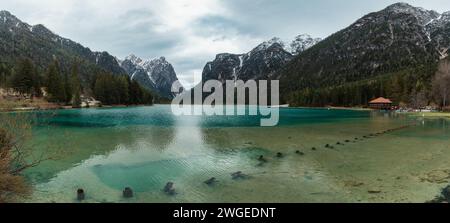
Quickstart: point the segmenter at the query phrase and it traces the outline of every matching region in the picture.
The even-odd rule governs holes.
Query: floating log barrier
[[[130,187],[126,187],[123,191],[123,197],[126,198],[132,198],[133,196],[133,191]]]
[[[354,139],[357,140],[362,140],[367,139],[373,137],[380,136],[391,132],[400,130],[411,127],[411,126],[415,126],[415,124],[411,124],[413,125],[407,125],[395,128],[389,129],[379,132],[375,133],[371,133],[367,135],[362,136],[362,138],[355,137]],[[345,142],[347,142],[346,140]]]
[[[80,201],[84,200],[85,198],[85,194],[84,189],[81,189],[81,188],[77,190],[77,200]]]
[[[176,193],[174,188],[172,187],[174,187],[174,183],[172,182],[168,182],[164,188],[163,190],[166,194],[171,195],[175,195]]]
[[[217,181],[215,177],[213,177],[205,181],[204,182],[204,183],[210,186],[216,183]]]
[[[284,155],[280,152],[278,152],[276,156],[278,157],[276,158],[282,158],[283,156]]]

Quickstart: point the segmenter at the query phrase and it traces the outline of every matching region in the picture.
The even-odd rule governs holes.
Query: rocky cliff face
[[[125,70],[132,80],[135,80],[148,89],[158,94],[163,97],[170,99],[175,96],[171,91],[171,87],[174,82],[178,80],[174,69],[172,65],[163,57],[151,60],[143,60],[133,55],[127,57],[120,63],[122,68]]]
[[[425,30],[426,30],[429,41],[432,41],[436,51],[438,52],[441,59],[446,57],[448,56],[448,52],[447,52],[450,46],[450,12],[446,12],[428,22],[425,26]]]
[[[214,61],[208,62],[204,68],[202,75],[202,82],[213,79],[222,81],[224,84],[226,80],[242,80],[246,81],[252,79],[252,80],[269,79],[273,78],[275,73],[293,58],[293,55],[284,49],[284,44],[277,39],[273,39],[259,45],[248,53],[242,54],[231,54],[225,53],[217,55]]]

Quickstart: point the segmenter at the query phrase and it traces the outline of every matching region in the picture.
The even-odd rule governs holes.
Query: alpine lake
[[[174,116],[169,105],[156,105],[146,107],[110,108],[39,111],[28,113],[33,117],[32,136],[28,143],[36,154],[48,154],[58,151],[58,159],[45,162],[36,167],[27,170],[24,174],[33,187],[32,193],[22,202],[78,202],[76,194],[78,188],[83,188],[86,194],[85,202],[170,202],[308,202],[425,202],[433,199],[450,181],[450,119],[414,117],[391,112],[333,109],[280,108],[280,121],[276,127],[259,127],[260,116]],[[122,192],[126,186],[132,188],[135,195],[131,198],[123,198]],[[170,195],[162,190],[168,182],[173,182],[175,193]],[[239,171],[241,175],[233,178],[231,174]],[[209,184],[204,182],[213,177],[215,181]]]

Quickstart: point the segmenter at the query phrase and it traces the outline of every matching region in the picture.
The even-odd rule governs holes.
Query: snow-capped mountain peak
[[[279,38],[278,37],[274,37],[268,41],[266,41],[260,44],[255,48],[254,47],[254,51],[258,51],[265,50],[274,45],[275,43],[283,48],[285,47],[285,43]]]
[[[124,61],[125,60],[128,60],[132,62],[134,64],[139,65],[143,62],[142,59],[133,54],[128,55],[130,56],[125,57]]]
[[[415,7],[410,5],[406,3],[396,3],[389,6],[383,11],[387,12],[389,14],[408,14],[413,15],[417,18],[418,22],[422,25],[424,25],[435,19],[439,17],[439,13],[435,11],[431,10],[427,10],[423,8],[419,7]]]
[[[175,72],[171,64],[167,61],[165,57],[161,57],[153,59],[145,60],[142,59],[133,54],[128,56],[120,63],[123,69],[125,70],[132,80],[135,80],[145,87],[155,92],[164,97],[171,98],[174,96],[171,92],[171,87],[173,83],[178,80]]]
[[[308,34],[302,34],[295,37],[295,38],[291,43],[289,46],[288,51],[292,53],[290,54],[296,55],[308,49],[316,44],[321,41],[321,38],[314,38],[312,37]]]

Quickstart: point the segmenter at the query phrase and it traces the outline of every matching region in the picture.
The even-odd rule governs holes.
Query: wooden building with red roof
[[[369,102],[369,107],[375,109],[382,109],[386,110],[391,108],[393,103],[391,100],[381,97],[376,99],[375,99]]]

